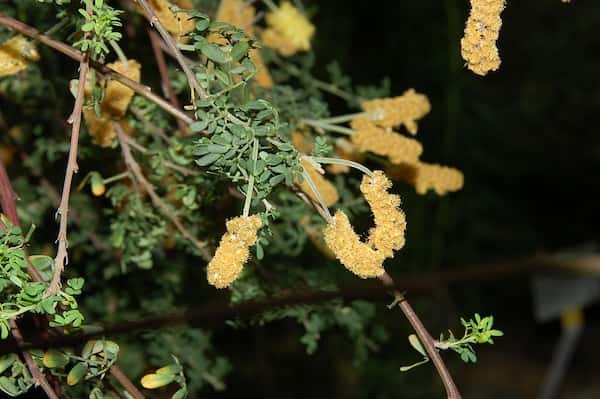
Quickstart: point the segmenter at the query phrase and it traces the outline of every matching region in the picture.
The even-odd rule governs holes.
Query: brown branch
[[[113,365],[110,369],[111,374],[123,387],[134,399],[145,399],[143,394],[140,391],[122,371],[118,367]]]
[[[394,281],[389,274],[385,273],[379,279],[383,285],[393,294],[395,302],[400,308],[417,334],[429,357],[432,361],[443,383],[448,399],[461,399],[461,395],[441,356],[435,346],[435,342],[422,322],[402,293],[397,289]]]
[[[78,89],[72,113],[68,120],[72,125],[69,153],[60,203],[57,214],[60,218],[59,232],[57,238],[58,248],[54,264],[54,273],[45,295],[51,296],[57,293],[61,286],[61,275],[68,260],[67,248],[68,244],[67,232],[68,224],[69,200],[73,176],[78,170],[77,160],[79,139],[82,116],[82,110],[85,98],[85,89],[89,67],[89,55],[87,52],[80,62],[79,67]],[[91,7],[87,6],[89,14],[91,11]]]
[[[144,175],[139,165],[131,153],[131,148],[126,136],[126,134],[121,126],[118,122],[113,122],[114,128],[117,134],[118,140],[122,150],[124,160],[128,168],[131,172],[135,179],[149,195],[153,203],[175,226],[184,237],[192,243],[200,252],[203,258],[207,261],[212,257],[207,248],[205,243],[197,240],[183,225],[177,216],[173,212],[171,208],[158,195],[151,184]]]
[[[174,107],[167,101],[152,92],[150,88],[132,80],[125,76],[109,68],[102,63],[91,60],[89,65],[103,76],[118,81],[154,103],[173,116],[181,120],[187,124],[191,124],[194,120],[181,110]],[[34,39],[47,46],[79,62],[83,59],[83,53],[73,47],[44,35],[34,28],[10,17],[0,12],[0,24],[15,30],[24,35]]]
[[[165,58],[160,46],[160,37],[155,32],[148,28],[148,32],[161,79],[161,85],[163,90],[163,94],[169,99],[172,105],[178,109],[181,108],[170,78]],[[183,135],[188,135],[191,133],[187,125],[177,118],[178,128]]]
[[[146,17],[149,21],[151,25],[155,27],[165,43],[171,50],[172,52],[187,78],[189,84],[192,89],[192,102],[196,101],[195,100],[194,90],[203,99],[207,97],[205,90],[201,86],[196,78],[194,73],[187,62],[179,49],[176,41],[162,24],[154,11],[146,0],[135,0],[143,9]]]

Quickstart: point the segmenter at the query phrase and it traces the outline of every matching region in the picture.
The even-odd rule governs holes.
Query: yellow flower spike
[[[249,248],[255,244],[257,239],[257,234],[262,224],[259,214],[251,216],[242,216],[231,219],[226,223],[227,231],[222,238],[213,258],[209,263],[207,269],[207,278],[209,283],[217,288],[225,288],[230,286],[240,274],[249,257]]]
[[[171,10],[172,6],[177,6],[183,9],[187,9],[188,2],[180,0],[175,2],[174,4],[168,0],[150,0],[149,3],[161,23],[170,33],[174,35],[177,40],[181,42],[185,42],[188,39],[184,36],[195,29],[195,23],[188,14],[181,12],[176,13]]]
[[[336,203],[339,199],[339,195],[335,186],[318,172],[308,161],[302,160],[302,165],[305,170],[313,181],[317,189],[321,194],[326,206],[330,207]],[[317,197],[305,179],[300,185],[301,190],[314,201],[318,201]]]
[[[393,251],[401,249],[405,243],[405,238],[406,220],[404,212],[399,208],[401,201],[399,196],[386,192],[393,184],[382,171],[375,171],[373,177],[365,175],[360,185],[360,189],[369,204],[374,217],[375,227],[370,230],[369,235],[369,244],[375,249],[379,251],[386,257],[393,257]]]
[[[385,271],[383,267],[383,262],[385,258],[383,253],[373,249],[367,244],[361,242],[359,237],[354,231],[346,214],[342,211],[338,210],[333,218],[333,222],[327,225],[324,230],[324,238],[327,245],[335,255],[338,260],[350,271],[362,278],[368,278],[381,276]]]
[[[351,137],[351,141],[360,151],[365,152],[369,151],[379,155],[387,157],[391,162],[396,164],[403,163],[413,163],[417,161],[422,153],[423,149],[421,144],[415,140],[401,135],[392,131],[381,128],[375,125],[371,120],[364,118],[357,118],[351,121],[351,127],[355,132]]]
[[[310,49],[310,41],[315,31],[315,27],[310,22],[301,12],[288,1],[284,1],[277,9],[270,12],[266,15],[266,20],[269,27],[262,32],[261,38],[264,45],[276,49],[282,56],[290,56],[300,51],[305,51]]]
[[[363,110],[373,114],[372,120],[378,125],[385,128],[389,128],[404,125],[411,134],[415,135],[418,129],[416,121],[422,118],[430,112],[431,106],[427,96],[418,93],[413,89],[409,89],[401,96],[391,98],[377,99],[366,101],[361,104]]]
[[[490,71],[494,71],[498,69],[501,62],[496,45],[499,36],[499,32],[502,22],[500,15],[505,7],[505,0],[471,0],[471,10],[466,25],[463,38],[461,40],[461,50],[462,56],[470,70],[479,75],[485,75]]]
[[[431,164],[420,162],[415,165],[417,170],[414,182],[415,190],[420,194],[425,194],[428,190],[432,189],[439,195],[445,195],[446,193],[460,190],[463,186],[464,182],[464,176],[459,170],[449,167],[436,164]]]
[[[29,63],[29,61],[38,61],[40,57],[35,44],[21,35],[17,35],[0,44],[0,77],[13,75],[25,69]]]
[[[101,109],[113,117],[121,118],[125,114],[134,94],[133,90],[119,82],[111,80],[107,83]],[[119,62],[108,64],[107,67],[125,76],[134,81],[139,83],[141,79],[141,66],[136,60],[129,60],[126,67],[125,63]]]

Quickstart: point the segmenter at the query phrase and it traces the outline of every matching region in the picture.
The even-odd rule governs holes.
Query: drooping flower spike
[[[408,89],[403,95],[391,98],[374,99],[361,103],[363,110],[371,113],[370,119],[377,125],[386,128],[392,128],[404,125],[408,131],[413,135],[417,134],[418,127],[416,121],[422,118],[430,112],[431,106],[427,96],[418,93],[413,89]]]
[[[224,288],[228,287],[237,279],[249,257],[250,253],[250,247],[256,243],[258,231],[262,225],[262,221],[260,215],[253,215],[251,216],[241,216],[231,219],[226,223],[227,231],[223,236],[213,258],[212,258],[207,267],[207,278],[209,283],[217,288]]]
[[[301,12],[288,1],[283,1],[281,5],[267,14],[266,17],[268,28],[262,32],[261,37],[263,43],[266,47],[275,48],[282,56],[290,56],[302,51],[310,50],[310,41],[315,31],[315,27],[310,22]]]

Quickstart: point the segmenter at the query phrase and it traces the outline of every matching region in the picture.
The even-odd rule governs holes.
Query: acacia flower
[[[351,136],[351,140],[361,152],[369,151],[382,156],[388,157],[391,163],[415,162],[418,160],[423,150],[422,146],[418,141],[403,136],[390,130],[384,129],[378,126],[372,121],[366,118],[356,118],[351,121],[351,126],[355,133]]]
[[[420,162],[415,165],[416,171],[413,184],[417,193],[424,194],[431,189],[435,191],[439,195],[445,195],[446,193],[460,190],[463,186],[464,182],[464,176],[459,170],[449,167],[436,164],[431,164]]]
[[[0,77],[13,75],[25,69],[30,61],[38,61],[40,57],[35,44],[21,35],[16,35],[0,44]]]
[[[366,101],[361,104],[363,110],[374,114],[371,118],[378,125],[385,128],[390,128],[404,125],[411,134],[416,134],[418,129],[416,121],[424,117],[432,109],[428,99],[425,95],[417,93],[414,89],[409,89],[403,93],[403,95],[391,98],[377,99]]]
[[[261,38],[264,45],[276,49],[282,56],[290,56],[300,51],[305,51],[310,49],[310,40],[314,33],[315,29],[308,19],[295,7],[289,1],[284,1],[280,6],[266,15],[267,26],[269,27],[262,32]]]
[[[466,61],[468,68],[478,75],[485,75],[490,71],[494,71],[498,69],[501,62],[496,45],[502,23],[500,15],[505,6],[505,0],[471,0],[471,10],[466,25],[463,38],[461,40],[461,51],[463,59]]]
[[[101,105],[102,114],[98,116],[93,108],[87,107],[83,107],[83,115],[86,125],[94,143],[102,147],[109,147],[112,143],[116,135],[113,125],[113,119],[121,119],[125,114],[132,99],[134,94],[133,90],[122,84],[116,81],[110,80],[106,85],[105,93]],[[111,69],[122,74],[136,82],[140,82],[141,76],[141,66],[136,60],[129,60],[126,68],[124,63],[120,62],[111,63],[106,66]],[[123,123],[123,127],[128,134],[132,132],[131,126],[127,123]],[[86,87],[86,96],[91,95],[91,87]]]
[[[333,218],[333,221],[326,226],[324,230],[324,238],[327,245],[335,255],[338,260],[350,271],[362,278],[378,277],[384,273],[383,262],[385,258],[384,254],[380,251],[375,250],[365,243],[361,242],[360,238],[354,231],[346,214],[342,211],[338,210]]]
[[[175,1],[175,4],[174,4],[168,0],[150,0],[149,3],[161,23],[169,32],[175,36],[178,41],[183,42],[187,41],[185,35],[195,29],[195,23],[186,12],[173,12],[171,8],[175,5],[182,9],[188,9],[189,5],[190,5],[188,1],[182,0]]]
[[[317,189],[320,193],[325,203],[325,205],[329,207],[333,205],[339,200],[339,196],[336,187],[324,177],[306,160],[302,160],[301,162],[304,169],[314,183]],[[314,201],[318,201],[318,199],[306,180],[305,178],[299,185],[302,191]]]
[[[406,221],[404,212],[399,208],[401,201],[399,196],[386,192],[393,184],[382,171],[375,171],[373,177],[365,175],[360,185],[360,189],[369,204],[374,217],[375,227],[370,230],[368,243],[375,249],[379,251],[386,257],[393,257],[393,251],[401,249],[405,243],[405,237]]]
[[[249,248],[255,244],[257,239],[257,234],[262,224],[259,214],[251,216],[241,216],[231,219],[226,223],[227,231],[223,236],[213,258],[209,263],[207,267],[207,278],[209,283],[217,288],[222,288],[229,287],[240,274],[249,257]]]

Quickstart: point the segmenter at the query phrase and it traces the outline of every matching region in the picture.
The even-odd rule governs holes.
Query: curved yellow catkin
[[[496,44],[502,23],[500,15],[505,7],[505,0],[471,0],[471,10],[466,25],[463,38],[461,40],[461,50],[462,56],[470,70],[479,75],[485,75],[490,71],[494,71],[498,69],[501,62]]]
[[[16,35],[0,44],[0,77],[13,75],[25,69],[29,63],[29,61],[38,61],[40,57],[35,44],[24,37],[20,35]]]
[[[222,0],[215,18],[216,21],[228,23],[236,26],[242,29],[251,35],[254,34],[254,22],[256,14],[255,8],[251,5],[242,0]],[[269,89],[273,86],[273,81],[260,53],[257,49],[250,49],[249,54],[250,58],[256,67],[257,71],[254,77],[254,82],[260,87]],[[220,44],[225,44],[225,40],[216,34],[212,34],[208,36],[208,41]]]
[[[360,186],[360,189],[369,204],[374,217],[375,227],[370,230],[368,243],[375,249],[383,253],[384,257],[393,257],[393,251],[401,249],[405,243],[405,238],[406,220],[404,212],[399,208],[401,201],[398,195],[388,193],[387,190],[392,187],[392,183],[382,171],[374,171],[374,177],[364,176]]]
[[[133,90],[116,81],[111,80],[107,83],[105,93],[101,105],[102,114],[98,116],[93,108],[83,107],[83,117],[88,130],[92,138],[93,143],[101,147],[109,147],[112,143],[116,135],[113,125],[113,119],[119,119],[124,116],[132,99],[134,94]],[[127,68],[121,61],[106,65],[111,69],[122,74],[135,81],[140,83],[141,75],[141,66],[136,60],[128,60]],[[131,132],[130,126],[125,122],[123,126],[127,132]],[[86,95],[90,94],[92,88],[86,88]]]
[[[333,222],[327,225],[324,230],[324,239],[327,245],[335,255],[338,260],[350,271],[362,278],[368,278],[381,276],[385,271],[383,267],[383,262],[385,258],[384,254],[380,251],[375,250],[365,243],[361,242],[359,237],[354,231],[346,214],[342,211],[338,210],[333,218]]]
[[[417,141],[394,132],[377,126],[370,120],[365,118],[357,118],[351,121],[351,127],[355,132],[351,137],[351,141],[359,150],[364,152],[368,151],[388,158],[392,163],[415,162],[418,160],[423,150],[422,145]]]
[[[426,95],[418,93],[413,89],[409,89],[403,93],[403,95],[391,98],[376,99],[367,101],[361,104],[363,110],[374,114],[371,118],[378,125],[382,127],[389,128],[404,125],[409,132],[413,135],[417,133],[418,127],[416,121],[422,118],[431,111],[431,105]]]
[[[302,166],[306,172],[311,178],[324,201],[325,205],[329,207],[333,205],[339,200],[339,196],[336,187],[316,170],[308,161],[302,160]],[[313,200],[318,201],[317,197],[305,179],[300,185],[301,190]]]
[[[446,193],[460,190],[463,186],[464,182],[464,176],[459,170],[449,167],[436,164],[431,164],[420,162],[414,166],[416,166],[416,174],[414,178],[414,184],[416,192],[420,194],[425,194],[429,189],[433,190],[439,195],[445,195]]]
[[[177,6],[182,9],[187,9],[189,5],[189,1],[180,0],[173,2],[166,0],[150,0],[149,3],[161,23],[178,41],[183,42],[187,41],[185,35],[195,29],[195,22],[186,12],[180,12],[176,13],[172,11],[172,6]]]
[[[276,49],[282,56],[290,56],[300,51],[305,51],[310,49],[310,40],[314,33],[315,29],[308,19],[295,7],[289,1],[284,1],[277,9],[267,13],[266,20],[268,28],[263,31],[261,35],[261,39],[264,45]]]
[[[253,215],[251,216],[241,216],[231,219],[226,223],[227,231],[223,236],[217,249],[214,256],[207,266],[207,278],[209,283],[217,288],[225,288],[230,286],[240,274],[249,257],[250,251],[250,247],[256,243],[258,231],[263,223],[259,215]]]

